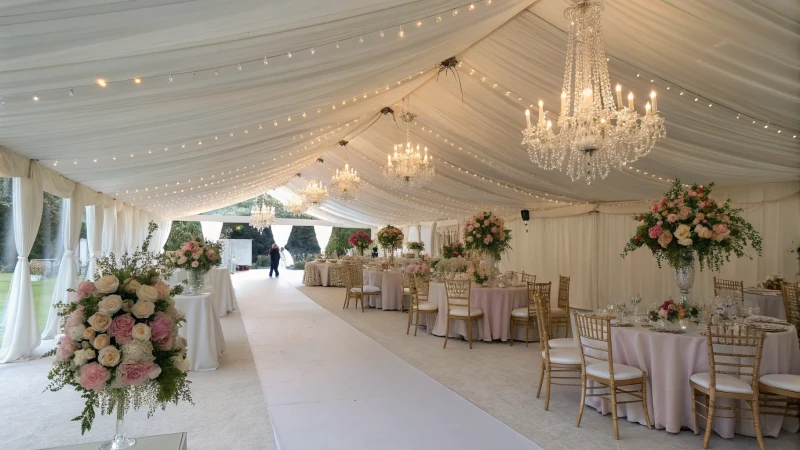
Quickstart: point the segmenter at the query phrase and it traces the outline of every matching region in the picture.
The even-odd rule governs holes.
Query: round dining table
[[[674,434],[692,426],[692,403],[690,378],[694,373],[710,372],[707,338],[699,333],[705,330],[704,326],[691,325],[684,335],[652,331],[652,329],[639,326],[629,327],[611,327],[613,362],[637,367],[647,372],[648,378],[647,388],[649,415],[654,426]],[[796,328],[790,326],[786,332],[766,333],[760,369],[761,375],[772,374],[800,374],[800,350]],[[797,432],[800,427],[797,419],[768,415],[761,415],[762,435],[776,437],[782,429],[791,432]],[[713,423],[714,431],[723,438],[732,438],[734,434],[755,436],[753,422],[715,419]],[[618,406],[618,417],[627,417],[628,421],[646,425],[642,405],[638,402]],[[587,397],[586,404],[605,414],[610,413],[610,402],[597,397]],[[726,406],[734,405],[727,399],[717,399],[717,405]],[[705,420],[698,416],[698,426],[704,427]],[[747,403],[741,402],[740,407],[745,407]]]
[[[190,371],[205,371],[214,370],[219,367],[219,357],[225,350],[225,341],[220,323],[212,297],[211,293],[207,292],[196,295],[178,295],[174,297],[175,307],[186,319],[179,329],[179,335],[187,340],[187,357],[190,362]]]
[[[746,288],[744,291],[744,303],[750,305],[759,307],[760,311],[759,315],[777,318],[781,320],[786,321],[785,307],[781,291],[759,288]]]
[[[506,341],[509,337],[511,312],[515,308],[527,306],[527,287],[492,287],[472,286],[470,294],[470,302],[471,308],[480,308],[483,312],[483,318],[477,320],[477,332],[473,326],[473,340],[482,340],[488,342],[495,340]],[[428,300],[438,303],[438,315],[428,314],[420,315],[420,325],[424,326],[434,335],[444,337],[447,329],[447,299],[444,282],[430,282]],[[451,324],[448,338],[468,337],[468,328],[465,320],[453,320]],[[529,335],[529,341],[538,341],[538,332],[533,318]],[[515,329],[515,340],[525,341],[525,328],[521,326]]]
[[[375,308],[386,310],[401,310],[403,303],[403,271],[397,270],[363,269],[363,281],[364,285],[376,286],[381,289],[381,293],[377,295],[372,295],[366,296],[369,306]]]

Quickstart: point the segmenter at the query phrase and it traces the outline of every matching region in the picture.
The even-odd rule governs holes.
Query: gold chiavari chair
[[[783,283],[781,286],[782,296],[784,304],[787,321],[799,329],[800,329],[800,290],[798,290],[798,283]]]
[[[414,293],[411,299],[407,329],[407,336],[409,333],[410,327],[412,323],[412,316],[416,315],[415,336],[417,335],[420,314],[438,314],[438,304],[435,302],[428,301],[429,287],[430,281],[427,279],[415,277],[414,284]]]
[[[465,280],[445,279],[445,285],[447,304],[447,321],[445,339],[443,347],[445,349],[448,340],[450,324],[451,320],[462,320],[466,321],[468,329],[468,334],[469,348],[472,349],[472,322],[483,317],[483,311],[478,308],[472,308],[470,303],[471,285],[471,280]]]
[[[759,449],[764,450],[764,446],[760,426],[759,397],[759,382],[758,378],[765,332],[759,329],[729,322],[723,322],[716,325],[706,324],[706,337],[708,348],[710,372],[693,374],[690,378],[692,393],[693,432],[699,434],[697,415],[706,418],[706,425],[703,448],[708,448],[714,417],[738,420],[753,420]],[[731,406],[718,406],[715,401],[720,398],[725,398],[745,401],[750,405],[750,409]],[[733,415],[719,416],[717,410],[733,411]],[[752,417],[742,417],[739,411],[751,411]],[[698,406],[706,410],[706,417],[696,410]],[[702,395],[703,402],[697,398],[698,390]]]
[[[580,386],[577,382],[581,377],[582,370],[580,349],[574,346],[558,348],[552,346],[550,337],[551,315],[549,299],[543,295],[534,294],[535,300],[541,355],[541,366],[540,377],[537,394],[538,399],[540,396],[544,379],[546,378],[546,395],[544,408],[546,412],[549,407],[551,384],[571,386]]]
[[[348,265],[348,274],[347,279],[348,283],[346,287],[347,291],[347,294],[343,308],[344,309],[349,306],[350,299],[354,298],[356,309],[358,306],[358,301],[361,300],[361,306],[362,314],[364,311],[364,306],[365,298],[372,295],[378,295],[382,292],[377,286],[364,285],[363,278],[363,271],[360,265]]]
[[[525,327],[526,331],[526,337],[525,341],[527,347],[529,343],[529,336],[530,326],[535,324],[536,306],[536,295],[542,295],[546,296],[549,305],[551,282],[543,283],[527,282],[528,294],[527,303],[525,307],[516,308],[512,310],[510,322],[510,344],[512,347],[515,339],[515,325],[520,325]],[[532,276],[534,280],[536,276]]]
[[[715,277],[713,277],[714,289],[714,296],[722,295],[723,291],[727,291],[733,294],[738,301],[744,302],[743,281],[739,281],[718,279]]]
[[[611,408],[613,420],[615,439],[619,440],[619,433],[617,405],[621,404],[641,402],[643,406],[646,421],[648,428],[652,429],[648,410],[646,385],[647,373],[639,368],[613,362],[613,347],[611,337],[610,317],[584,313],[572,312],[578,331],[581,355],[582,374],[581,378],[582,392],[576,426],[580,426],[587,396],[601,397],[611,401]],[[593,393],[586,393],[590,389],[608,389],[608,392]],[[625,396],[634,397],[634,400],[618,401],[618,396]],[[587,386],[588,381],[592,381],[600,385],[594,386]],[[602,361],[588,364],[587,360]],[[628,390],[627,387],[638,387],[638,389]]]
[[[561,327],[563,326],[565,333],[565,337],[569,337],[570,328],[569,323],[569,297],[570,277],[563,276],[559,276],[559,285],[557,301],[557,307],[552,309],[550,322],[551,326],[551,333],[556,336],[558,336]]]
[[[526,283],[535,283],[536,281],[536,275],[534,274],[527,274],[523,271],[520,276],[520,278],[521,282]]]
[[[402,294],[401,313],[404,311],[406,299],[407,297],[409,300],[409,304],[410,306],[414,294],[415,286],[415,274],[403,271],[402,288]]]
[[[771,374],[761,376],[758,383],[759,393],[759,406],[760,414],[765,415],[775,415],[796,418],[800,418],[800,375],[784,374]]]

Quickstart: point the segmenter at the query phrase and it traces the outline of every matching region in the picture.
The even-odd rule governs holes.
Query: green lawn
[[[50,277],[40,281],[36,281],[32,282],[36,312],[37,322],[39,329],[42,330],[46,323],[55,283],[57,277]],[[0,311],[4,310],[13,273],[0,273]],[[0,335],[0,344],[4,336]]]

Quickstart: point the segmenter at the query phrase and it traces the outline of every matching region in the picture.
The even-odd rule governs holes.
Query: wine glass
[[[633,296],[632,296],[630,300],[632,305],[634,305],[634,319],[638,324],[639,318],[639,305],[641,302],[641,298],[639,294],[638,293]]]

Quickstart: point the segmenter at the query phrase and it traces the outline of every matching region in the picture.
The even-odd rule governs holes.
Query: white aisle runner
[[[423,449],[439,450],[502,449],[541,449],[536,444],[401,359],[314,302],[280,278],[268,278],[265,270],[238,273],[234,279],[241,312],[279,448],[286,450],[335,449],[360,450]]]

